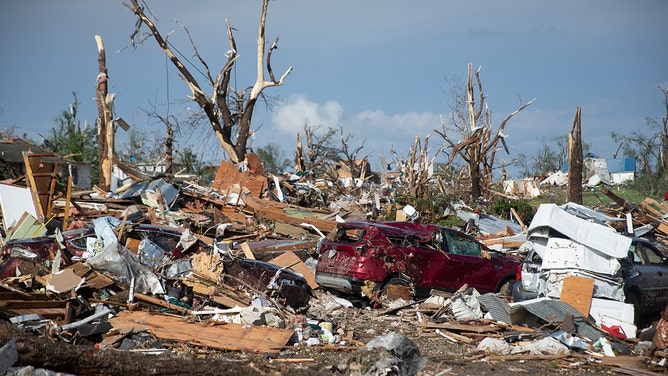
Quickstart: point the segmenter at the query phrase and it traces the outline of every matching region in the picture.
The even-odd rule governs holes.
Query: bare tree
[[[464,139],[456,143],[448,134],[448,126],[442,121],[440,130],[435,130],[447,143],[451,149],[446,151],[450,163],[459,155],[468,165],[471,184],[471,197],[475,199],[488,195],[491,187],[496,153],[501,142],[504,149],[508,151],[504,140],[506,136],[503,132],[509,120],[518,113],[536,100],[535,98],[526,103],[520,102],[520,106],[512,113],[505,118],[498,127],[496,132],[492,135],[491,114],[486,104],[486,99],[480,77],[480,68],[474,72],[478,91],[477,103],[474,88],[472,64],[469,63],[466,93],[466,101],[459,99],[452,118],[456,132]]]
[[[131,0],[131,4],[123,4],[138,17],[135,31],[131,36],[133,45],[142,25],[146,26],[157,43],[180,73],[181,77],[192,93],[192,98],[204,112],[220,144],[230,158],[233,163],[240,163],[245,161],[247,150],[247,142],[251,133],[251,122],[255,105],[262,94],[263,90],[269,87],[282,85],[284,80],[291,71],[292,67],[288,68],[282,76],[277,81],[271,67],[271,54],[276,49],[279,40],[278,35],[267,51],[265,60],[265,25],[269,0],[263,0],[261,17],[259,26],[257,52],[257,76],[254,85],[250,88],[241,90],[230,87],[231,72],[238,56],[236,44],[230,24],[226,19],[227,34],[230,48],[227,54],[227,62],[214,79],[208,66],[199,53],[194,44],[187,28],[183,27],[189,37],[196,56],[205,69],[208,82],[213,88],[212,96],[207,96],[193,75],[174,53],[170,44],[162,35],[137,0]],[[270,79],[265,80],[265,66]],[[236,139],[232,134],[236,126]]]
[[[306,145],[306,152],[304,152],[300,133],[297,134],[297,149],[295,153],[295,163],[297,171],[309,172],[318,177],[324,177],[330,169],[333,162],[340,160],[338,150],[332,145],[336,131],[334,128],[326,128],[323,132],[318,132],[322,127],[305,124],[304,128]]]
[[[340,128],[341,154],[342,158],[349,167],[351,176],[352,179],[365,178],[364,174],[368,167],[368,156],[366,156],[359,161],[357,160],[359,152],[364,148],[365,140],[363,140],[358,146],[351,150],[348,145],[352,134],[344,134],[343,127]]]
[[[404,194],[420,198],[426,198],[429,194],[428,187],[428,183],[432,177],[429,171],[433,171],[434,159],[442,152],[444,145],[441,145],[430,159],[429,156],[428,142],[431,135],[430,134],[425,137],[423,143],[417,135],[407,157],[400,157],[393,148],[391,151],[395,159],[395,164],[399,167],[400,171],[401,186],[403,187]]]

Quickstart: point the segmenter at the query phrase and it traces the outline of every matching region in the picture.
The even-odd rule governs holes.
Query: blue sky
[[[495,127],[523,101],[538,100],[512,119],[505,131],[511,154],[496,156],[510,161],[520,153],[534,155],[543,140],[568,133],[578,106],[582,107],[582,136],[596,154],[609,159],[616,148],[609,133],[647,129],[645,117],[660,118],[666,114],[660,89],[668,86],[668,2],[664,0],[619,1],[482,0],[473,2],[443,0],[407,1],[364,1],[278,0],[270,2],[266,34],[269,41],[280,33],[279,47],[272,57],[273,70],[279,75],[292,65],[293,70],[283,86],[266,89],[265,94],[281,98],[271,112],[256,106],[254,148],[277,142],[288,158],[294,153],[297,132],[306,124],[340,128],[353,135],[352,148],[365,139],[363,154],[369,154],[373,163],[383,156],[389,160],[392,147],[404,156],[417,135],[422,138],[431,133],[430,145],[435,149],[442,140],[433,132],[450,110],[448,84],[454,78],[465,79],[468,62],[481,69],[481,76]],[[162,128],[146,118],[143,109],[156,108],[159,113],[182,113],[185,107],[197,108],[192,101],[178,106],[190,93],[152,39],[137,49],[129,48],[129,39],[136,19],[119,1],[83,0],[7,0],[0,2],[0,127],[15,127],[18,135],[25,133],[37,140],[54,125],[53,119],[72,102],[72,92],[76,92],[81,103],[79,118],[95,124],[94,85],[98,70],[94,34],[102,35],[107,53],[111,92],[116,94],[114,113],[148,134],[163,134]],[[169,39],[189,59],[194,54],[178,21],[187,26],[214,76],[222,66],[228,46],[224,19],[233,25],[239,53],[233,86],[250,86],[255,80],[256,41],[261,2],[257,0],[146,1],[163,35],[173,31]],[[221,158],[209,151],[218,149],[210,133],[185,134],[181,136],[196,145],[207,145],[209,158]],[[123,149],[127,134],[119,130],[117,149]]]

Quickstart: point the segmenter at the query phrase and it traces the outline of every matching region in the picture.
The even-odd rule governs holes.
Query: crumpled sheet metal
[[[92,269],[106,271],[114,279],[121,283],[131,285],[134,278],[134,290],[143,294],[165,294],[165,291],[159,279],[148,267],[141,264],[136,256],[127,248],[115,243],[108,246],[104,247],[102,251],[91,256],[86,262]]]
[[[563,322],[566,315],[572,315],[574,319],[574,323],[578,334],[583,337],[594,340],[606,335],[605,333],[589,323],[583,318],[582,314],[578,312],[575,308],[564,302],[550,298],[539,298],[521,302],[511,303],[510,307],[519,306],[524,308],[532,314],[540,318],[545,321],[557,324]]]
[[[561,233],[569,238],[590,248],[614,258],[626,258],[632,239],[617,233],[614,229],[596,223],[592,223],[569,213],[554,204],[542,204],[539,207],[531,223],[528,228],[529,238],[534,230],[544,227],[551,228]],[[542,258],[539,247],[536,250]]]
[[[113,244],[118,244],[119,241],[114,231],[121,223],[120,219],[110,216],[96,218],[93,222],[95,233],[98,238],[102,239],[104,247],[109,246]]]
[[[621,302],[625,301],[624,287],[622,279],[616,280],[612,278],[607,278],[580,270],[567,269],[563,270],[551,270],[543,272],[539,275],[539,284],[538,291],[541,295],[559,299],[563,286],[563,281],[566,277],[573,276],[580,276],[594,279],[594,288],[592,296],[598,298],[606,298]]]
[[[542,270],[559,269],[580,269],[603,274],[614,275],[620,270],[621,266],[617,259],[569,239],[553,238],[549,238],[544,251],[542,266]]]

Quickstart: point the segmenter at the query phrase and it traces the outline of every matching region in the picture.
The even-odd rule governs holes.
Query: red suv
[[[470,236],[453,229],[435,225],[409,222],[379,222],[355,221],[340,223],[318,246],[318,262],[316,268],[316,280],[322,287],[346,293],[360,293],[364,285],[372,281],[376,291],[384,291],[386,286],[392,284],[411,286],[415,297],[428,296],[431,289],[455,291],[465,283],[482,293],[495,292],[510,296],[519,261],[491,250]]]

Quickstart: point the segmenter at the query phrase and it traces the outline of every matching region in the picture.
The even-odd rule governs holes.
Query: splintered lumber
[[[261,353],[278,353],[286,345],[293,334],[292,330],[272,328],[264,326],[246,326],[239,324],[230,323],[212,326],[201,323],[192,323],[185,321],[185,318],[163,315],[156,315],[143,311],[126,311],[121,312],[109,320],[115,329],[128,329],[134,327],[142,327],[158,338],[178,340],[197,346],[207,347],[220,350],[243,351],[257,351]]]
[[[486,358],[489,360],[507,361],[522,360],[554,360],[568,357],[570,354],[547,355],[529,354],[521,355],[488,355]]]
[[[271,206],[266,206],[264,207],[256,208],[254,211],[256,216],[267,219],[281,221],[295,225],[300,225],[303,223],[307,223],[316,227],[323,232],[329,232],[333,230],[336,225],[336,221],[332,220],[318,218],[315,216],[304,215],[300,216],[294,215],[301,211],[301,214],[311,214],[309,209],[301,208],[282,208]]]
[[[60,319],[67,323],[71,319],[70,304],[68,301],[47,300],[49,299],[43,294],[41,299],[35,298],[35,296],[25,299],[0,300],[0,307],[15,313],[18,315],[22,314],[31,313],[37,314],[48,319]]]
[[[24,332],[15,328],[7,321],[0,320],[0,343],[6,343],[15,338],[20,364],[29,365],[35,368],[42,368],[57,372],[64,372],[68,374],[87,375],[93,374],[102,375],[177,375],[200,374],[233,374],[260,375],[256,364],[249,365],[243,362],[235,362],[233,367],[230,371],[230,360],[191,357],[187,358],[170,354],[166,355],[155,355],[148,357],[144,354],[130,351],[101,351],[91,346],[74,345],[61,341],[53,342],[42,336],[36,336],[29,332]]]
[[[472,325],[452,323],[428,323],[420,325],[424,328],[429,329],[442,329],[463,332],[487,333],[492,332],[497,332],[502,330],[502,328],[498,326],[484,325]]]
[[[163,299],[159,299],[146,295],[135,292],[134,297],[139,300],[164,307],[184,314],[191,314],[191,310],[187,308],[172,304],[167,301]]]

